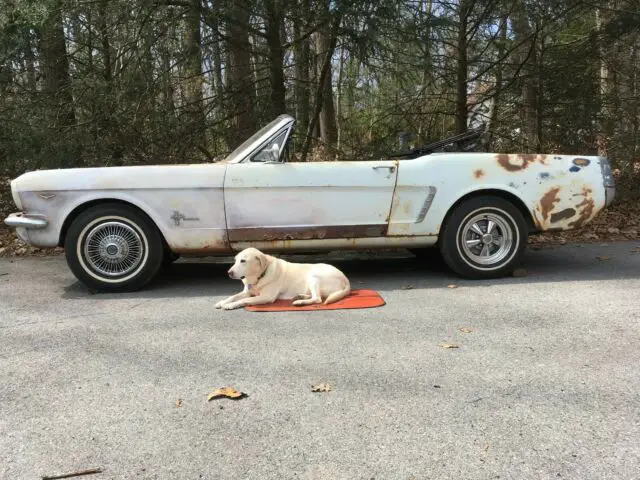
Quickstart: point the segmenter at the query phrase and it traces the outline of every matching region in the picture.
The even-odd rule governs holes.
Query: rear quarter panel
[[[521,201],[530,215],[534,231],[552,231],[567,230],[580,227],[591,221],[605,205],[605,195],[599,157],[564,155],[534,155],[479,153],[432,154],[418,159],[399,161],[398,178],[394,195],[389,231],[389,235],[438,235],[447,214],[460,199],[468,195],[488,190],[498,190],[510,193]],[[422,220],[420,213],[428,202],[428,211]],[[433,199],[427,199],[430,191]]]

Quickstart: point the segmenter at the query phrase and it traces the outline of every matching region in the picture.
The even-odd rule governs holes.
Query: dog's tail
[[[323,303],[326,305],[336,302],[344,298],[350,294],[351,290],[350,286],[350,282],[347,280],[343,289],[329,294]]]

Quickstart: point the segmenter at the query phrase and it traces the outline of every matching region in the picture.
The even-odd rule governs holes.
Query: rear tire
[[[155,224],[146,216],[133,207],[121,204],[109,203],[92,207],[81,213],[72,223],[67,233],[64,244],[67,263],[75,277],[92,290],[104,292],[121,292],[138,290],[151,281],[161,267],[164,257],[163,239]]]
[[[520,210],[510,202],[502,198],[494,196],[472,197],[457,206],[446,221],[440,236],[439,243],[442,256],[449,268],[462,277],[473,279],[498,278],[512,273],[522,259],[527,240],[528,232],[527,224]]]

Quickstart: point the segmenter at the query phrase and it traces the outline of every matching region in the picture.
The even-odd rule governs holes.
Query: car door
[[[229,240],[232,246],[239,243],[246,244],[267,242],[277,240],[309,240],[365,238],[382,237],[386,235],[394,188],[398,170],[396,161],[330,162],[317,162],[295,163],[250,161],[228,165],[224,183],[224,196]]]

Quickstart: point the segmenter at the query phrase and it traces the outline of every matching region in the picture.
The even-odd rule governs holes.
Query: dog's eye
[[[241,263],[245,263],[246,261],[247,260],[244,259],[240,260]]]

